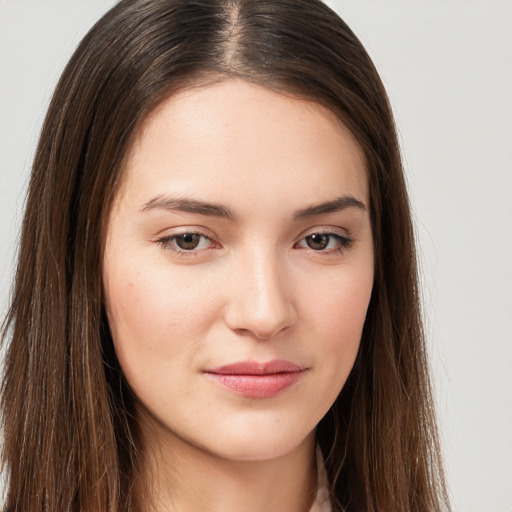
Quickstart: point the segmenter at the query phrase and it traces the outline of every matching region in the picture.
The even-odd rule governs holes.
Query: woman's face
[[[262,87],[233,80],[179,93],[162,103],[145,121],[132,147],[109,221],[103,270],[108,316],[117,356],[127,381],[140,402],[144,432],[157,432],[169,442],[186,444],[232,460],[263,460],[290,452],[309,436],[341,391],[355,360],[373,284],[373,254],[367,180],[363,153],[349,131],[327,110],[314,103],[281,95]]]

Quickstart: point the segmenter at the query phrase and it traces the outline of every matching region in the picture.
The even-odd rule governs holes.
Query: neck
[[[317,473],[315,459],[315,436],[313,431],[303,442],[292,451],[280,457],[268,460],[248,461],[229,460],[193,445],[173,435],[167,435],[165,441],[144,443],[146,459],[141,478],[136,485],[137,492],[142,503],[149,502],[154,512],[202,512],[206,509],[210,512],[260,512],[264,510],[278,510],[282,512],[308,512],[314,500],[317,484]],[[152,448],[150,444],[159,445]]]

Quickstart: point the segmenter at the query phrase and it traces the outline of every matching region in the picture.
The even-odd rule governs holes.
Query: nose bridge
[[[230,328],[239,332],[250,333],[259,339],[268,339],[295,322],[296,316],[290,292],[290,284],[286,277],[286,271],[282,259],[274,247],[269,243],[255,245],[242,253],[240,257],[237,274],[232,278],[236,279],[233,293],[230,299],[226,321]]]

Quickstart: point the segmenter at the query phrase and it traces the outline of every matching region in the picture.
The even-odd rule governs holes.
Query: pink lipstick
[[[223,387],[240,395],[250,398],[269,398],[275,396],[297,382],[305,368],[289,361],[276,359],[265,363],[261,363],[253,361],[240,362],[206,370],[203,372]]]

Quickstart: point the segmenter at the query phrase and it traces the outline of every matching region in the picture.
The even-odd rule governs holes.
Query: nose
[[[256,254],[242,260],[238,270],[231,277],[230,297],[224,309],[224,319],[229,328],[241,335],[248,335],[262,340],[271,338],[287,328],[295,324],[298,316],[292,298],[292,284],[279,264],[276,257],[265,256]]]

